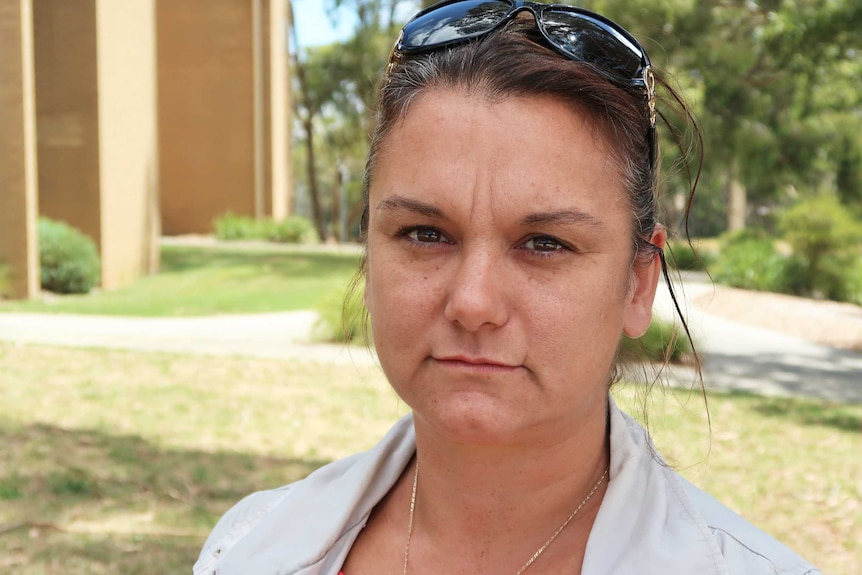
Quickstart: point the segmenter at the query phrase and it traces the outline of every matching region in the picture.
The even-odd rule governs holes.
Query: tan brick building
[[[9,274],[11,296],[23,298],[33,297],[38,291],[38,268],[36,238],[37,190],[35,105],[33,83],[32,11],[29,0],[0,0],[0,266],[6,266],[1,271]],[[5,283],[5,278],[0,278],[0,282]]]
[[[288,129],[290,116],[286,43],[286,0],[158,0],[158,60],[160,179],[160,195],[163,232],[168,235],[192,232],[210,232],[213,219],[228,211],[249,216],[284,218],[288,211]]]
[[[159,233],[209,232],[213,219],[229,210],[244,215],[285,217],[290,203],[288,179],[289,104],[286,31],[286,0],[0,0],[0,88],[2,157],[0,163],[0,258],[11,270],[15,297],[32,297],[38,288],[35,229],[36,213],[69,223],[96,240],[103,262],[102,287],[108,289],[122,286],[157,268]]]

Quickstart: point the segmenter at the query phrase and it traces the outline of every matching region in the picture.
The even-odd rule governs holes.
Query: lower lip
[[[492,374],[493,373],[510,373],[520,368],[517,366],[511,366],[489,363],[473,363],[460,360],[436,359],[435,357],[434,361],[444,367],[461,371]]]

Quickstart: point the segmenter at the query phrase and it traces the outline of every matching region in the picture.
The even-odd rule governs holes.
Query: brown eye
[[[425,227],[413,227],[405,230],[400,234],[415,243],[425,244],[450,243],[450,240],[441,232],[435,228]]]
[[[528,239],[523,246],[530,250],[547,253],[561,250],[566,248],[563,244],[554,238],[546,236],[539,236]]]

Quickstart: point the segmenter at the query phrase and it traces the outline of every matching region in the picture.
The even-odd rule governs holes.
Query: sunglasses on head
[[[425,53],[482,37],[502,27],[522,11],[529,11],[534,17],[539,31],[554,50],[569,59],[587,64],[610,81],[644,89],[650,123],[649,135],[651,162],[655,162],[655,84],[649,59],[645,51],[631,34],[614,22],[596,13],[576,7],[519,0],[446,0],[421,11],[404,26],[390,56],[388,72],[405,56]]]

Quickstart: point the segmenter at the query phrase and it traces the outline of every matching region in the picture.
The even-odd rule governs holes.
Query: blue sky
[[[324,0],[293,0],[299,43],[303,46],[310,46],[326,44],[345,37],[349,35],[355,20],[349,10],[343,10],[338,14],[337,25],[333,22],[325,8],[328,3]]]

